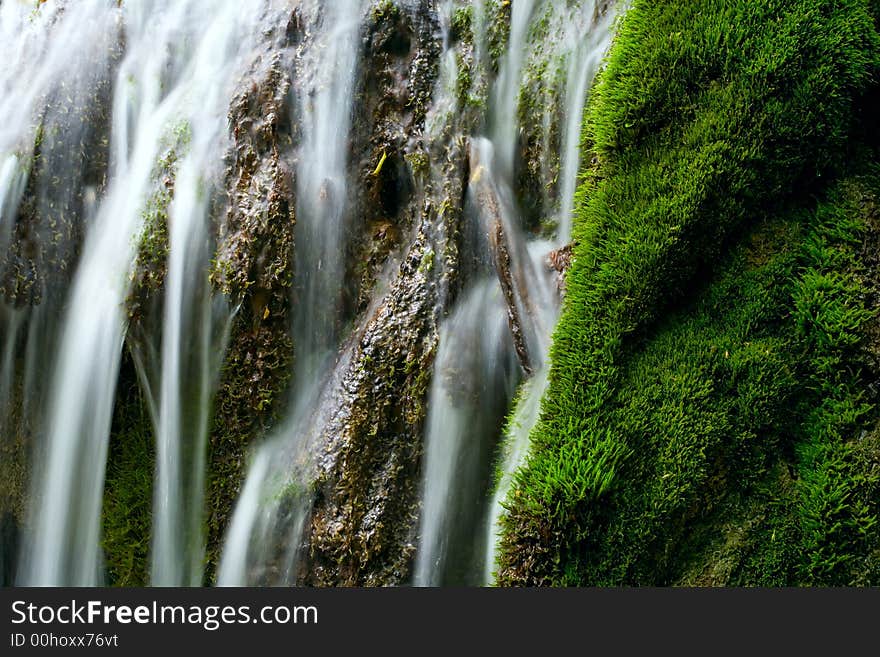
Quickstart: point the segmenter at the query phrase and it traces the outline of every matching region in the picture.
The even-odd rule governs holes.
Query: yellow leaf
[[[374,176],[378,176],[387,158],[387,152],[383,150],[383,154],[378,164],[372,174]]]

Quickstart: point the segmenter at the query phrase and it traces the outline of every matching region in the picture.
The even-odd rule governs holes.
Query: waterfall
[[[303,16],[309,37],[300,54],[294,84],[296,107],[294,119],[302,128],[303,139],[297,156],[296,301],[294,308],[293,334],[296,353],[293,380],[294,397],[289,417],[254,454],[242,495],[238,500],[226,538],[217,580],[219,585],[294,584],[299,549],[307,513],[308,455],[303,453],[310,437],[320,430],[321,395],[332,394],[333,355],[338,344],[346,233],[348,144],[363,6],[362,0],[307,3]],[[283,547],[277,546],[280,535]]]
[[[303,139],[297,163],[297,258],[295,275],[301,294],[294,321],[294,342],[299,353],[294,385],[299,387],[299,403],[307,403],[311,395],[302,391],[319,379],[338,341],[338,320],[344,276],[343,263],[346,246],[345,218],[348,200],[347,166],[349,133],[359,47],[358,42],[363,11],[363,0],[333,0],[312,7],[315,30],[310,30],[311,42],[299,62],[295,93]]]
[[[555,36],[553,57],[567,63],[567,74],[565,79],[561,165],[560,203],[557,212],[556,244],[568,244],[570,237],[574,194],[580,162],[580,127],[588,88],[610,44],[613,33],[611,28],[615,13],[612,7],[601,7],[602,2],[594,1],[570,8],[566,3],[554,3],[550,13],[550,29]],[[503,512],[505,499],[512,485],[514,472],[523,464],[528,451],[528,438],[538,418],[540,403],[548,383],[549,365],[547,361],[551,339],[550,329],[558,319],[559,306],[548,299],[550,292],[549,283],[545,278],[543,283],[531,279],[543,313],[541,328],[548,330],[537,335],[538,369],[520,390],[517,407],[508,425],[499,459],[500,476],[489,506],[484,567],[484,582],[491,585],[496,560],[499,520]],[[548,250],[538,242],[532,242],[529,249],[534,271],[539,270],[538,259]],[[512,181],[501,180],[497,183],[512,188]],[[515,232],[517,228],[513,223],[509,229]],[[510,55],[511,61],[516,61],[515,55]]]
[[[488,328],[463,321],[469,315],[468,304],[478,303],[485,313],[491,304],[467,295],[443,326],[429,403],[430,413],[426,429],[422,517],[414,584],[434,586],[456,581],[447,564],[450,550],[458,550],[458,559],[469,559],[464,555],[482,554],[475,583],[491,583],[495,560],[498,524],[513,476],[527,454],[529,433],[536,422],[548,375],[547,361],[552,330],[559,313],[558,295],[544,259],[554,247],[568,244],[580,151],[580,124],[589,85],[610,42],[613,10],[601,11],[597,2],[542,2],[538,0],[514,0],[511,4],[510,32],[507,49],[502,59],[487,117],[488,135],[472,138],[469,194],[476,204],[485,245],[493,254],[495,272],[501,284],[512,341],[506,347],[516,353],[525,376],[506,435],[496,449],[497,475],[481,523],[468,521],[460,509],[483,505],[479,482],[487,477],[487,467],[473,455],[495,445],[497,427],[473,421],[471,404],[485,411],[490,398],[504,390],[510,380],[492,363],[481,363],[478,348],[462,346]],[[515,194],[521,93],[526,86],[525,68],[535,60],[548,68],[561,67],[566,71],[562,86],[559,192],[555,212],[557,228],[552,242],[529,235]],[[464,547],[450,540],[461,525],[479,536]],[[456,388],[476,391],[471,401],[450,396],[450,378]],[[545,110],[542,143],[547,147],[553,125]],[[553,37],[535,46],[542,24]],[[459,353],[475,354],[468,367],[455,367],[465,360]]]
[[[77,232],[76,216],[86,218],[90,186],[97,182],[87,169],[100,157],[100,146],[82,153],[79,148],[94,146],[102,131],[86,108],[95,97],[102,99],[102,85],[111,74],[113,45],[117,37],[114,13],[106,11],[105,3],[84,1],[75,15],[56,2],[46,2],[38,13],[23,3],[4,2],[0,7],[0,39],[7,49],[0,67],[0,337],[0,433],[3,449],[1,479],[24,487],[22,467],[33,480],[33,462],[39,459],[39,445],[30,449],[30,460],[24,446],[43,423],[48,386],[44,382],[56,338],[68,274],[49,276],[49,264],[62,268],[71,266],[72,250],[67,240],[51,239]],[[22,502],[13,494],[0,501],[4,524]],[[12,584],[11,560],[0,554],[0,561],[6,562],[2,581]],[[38,213],[46,219],[41,222],[33,219]],[[12,455],[25,454],[18,463]],[[4,544],[0,552],[12,549]]]
[[[485,445],[475,438],[495,430],[513,393],[515,367],[504,311],[504,302],[497,281],[487,276],[475,284],[441,328],[439,350],[434,368],[426,433],[425,472],[420,536],[421,542],[415,568],[415,585],[436,586],[448,583],[478,585],[479,552],[467,558],[473,547],[474,528],[480,526],[482,519],[474,502],[485,495],[489,482],[485,480],[490,454]]]
[[[541,399],[548,383],[549,367],[544,366],[521,386],[515,412],[508,424],[501,452],[498,457],[500,475],[497,480],[495,490],[490,502],[486,527],[485,547],[483,567],[483,584],[492,585],[497,555],[498,524],[504,511],[504,503],[513,484],[514,473],[523,463],[528,452],[530,432],[538,420]]]
[[[610,45],[612,34],[612,23],[617,13],[609,6],[602,15],[598,13],[600,2],[594,2],[592,16],[588,11],[578,12],[572,10],[564,20],[569,29],[563,31],[566,71],[564,107],[564,121],[562,143],[558,221],[557,241],[561,246],[570,242],[575,191],[577,184],[581,150],[581,126],[589,88]]]
[[[137,384],[148,408],[155,453],[146,571],[150,585],[200,586],[214,570],[218,585],[290,585],[307,580],[309,536],[332,536],[352,517],[321,496],[333,493],[335,459],[351,437],[387,433],[393,454],[372,454],[370,466],[381,472],[361,498],[380,504],[351,521],[368,541],[397,541],[383,577],[425,586],[490,584],[499,522],[514,473],[522,464],[549,373],[548,352],[561,298],[547,255],[569,243],[580,152],[580,125],[589,88],[610,41],[614,11],[600,0],[395,0],[152,1],[50,0],[38,3],[0,2],[0,39],[9,46],[0,74],[0,478],[27,479],[22,491],[0,496],[0,523],[15,516],[16,546],[0,544],[0,583],[11,579],[8,553],[19,554],[14,580],[27,585],[100,585],[105,581],[101,518],[113,428],[124,406],[116,384]],[[214,280],[219,267],[236,268],[236,247],[224,243],[239,202],[259,213],[275,191],[248,182],[267,173],[234,168],[250,157],[271,162],[288,195],[293,246],[289,328],[293,357],[279,418],[249,430],[245,480],[224,482],[224,491],[238,491],[228,523],[206,535],[206,510],[218,504],[206,494],[217,413],[214,403],[249,309],[266,319],[255,274],[272,245],[253,240],[237,293]],[[265,91],[254,76],[270,62],[282,68],[283,119],[262,117],[270,138],[246,122]],[[356,406],[384,385],[407,399],[384,415]],[[143,290],[144,258],[156,259],[158,282]],[[401,531],[373,539],[391,519],[402,524]],[[381,373],[368,368],[392,351]],[[215,533],[225,532],[217,564]],[[405,334],[401,348],[385,337]],[[315,490],[320,474],[328,490]]]
[[[206,242],[210,179],[205,176],[222,157],[230,88],[217,82],[231,80],[232,74],[242,72],[242,57],[253,48],[259,28],[260,6],[245,6],[241,3],[227,2],[211,8],[212,15],[181,81],[187,96],[178,110],[191,134],[177,170],[174,196],[169,207],[169,252],[166,277],[157,440],[157,472],[154,499],[154,523],[151,580],[155,586],[200,585],[205,544],[202,527],[206,449],[211,395],[223,352],[222,341],[215,326],[226,327],[222,303],[212,304],[205,274],[211,256]],[[177,24],[198,25],[207,22],[205,6],[182,6],[185,12]]]
[[[229,82],[254,27],[247,17],[259,14],[230,1],[207,10],[201,2],[155,3],[115,9],[102,2],[59,8],[61,25],[78,28],[75,43],[89,42],[82,37],[95,31],[95,39],[124,34],[125,55],[118,67],[113,88],[111,143],[112,152],[107,187],[88,231],[67,304],[51,386],[42,454],[45,462],[37,472],[31,501],[29,545],[20,580],[35,585],[88,585],[101,583],[100,520],[110,423],[126,322],[123,306],[143,216],[156,166],[175,126],[185,125],[193,134],[169,212],[171,251],[164,346],[156,507],[157,533],[154,542],[154,571],[159,583],[191,583],[199,579],[197,550],[190,566],[181,557],[183,526],[195,521],[178,517],[180,505],[190,514],[200,512],[200,481],[186,485],[195,502],[181,501],[180,482],[189,478],[181,473],[178,381],[192,375],[180,368],[179,343],[185,338],[180,328],[181,308],[192,300],[181,279],[198,280],[191,271],[182,271],[203,232],[206,161],[225,126]],[[168,562],[180,563],[182,572],[166,572]],[[67,58],[77,62],[76,49],[71,47]]]
[[[498,152],[498,168],[500,177],[505,181],[512,181],[516,146],[516,135],[519,123],[517,117],[518,98],[521,86],[521,72],[526,58],[528,30],[537,9],[536,4],[540,4],[540,0],[512,0],[511,5],[510,28],[507,48],[501,64],[490,109],[489,121],[491,128],[490,138]]]

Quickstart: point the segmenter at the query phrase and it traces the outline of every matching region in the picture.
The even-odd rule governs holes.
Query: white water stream
[[[79,265],[68,298],[50,392],[42,454],[34,480],[29,527],[20,580],[32,585],[93,585],[102,582],[100,538],[101,509],[110,425],[125,327],[123,304],[155,167],[175,126],[187,125],[192,135],[169,211],[170,257],[164,345],[157,475],[153,569],[157,583],[175,584],[196,583],[200,578],[198,549],[182,560],[183,524],[192,524],[192,508],[200,508],[200,481],[187,485],[196,503],[181,498],[180,415],[178,381],[197,374],[180,370],[179,348],[183,338],[179,319],[188,300],[183,278],[194,279],[184,269],[204,219],[204,173],[226,123],[229,89],[242,58],[257,37],[256,12],[232,0],[206,5],[195,0],[127,4],[118,10],[101,1],[62,6],[58,25],[70,28],[65,41],[56,41],[58,26],[49,31],[50,50],[67,45],[62,58],[78,63],[82,47],[124,35],[125,54],[115,75],[110,136],[112,152],[107,189],[88,228]]]
[[[226,537],[218,577],[221,586],[254,584],[294,584],[298,555],[307,513],[307,496],[297,494],[297,486],[306,486],[301,466],[308,457],[299,453],[309,436],[321,428],[317,412],[328,381],[339,339],[338,324],[341,308],[346,238],[345,223],[348,206],[348,142],[359,48],[358,43],[364,0],[338,0],[306,3],[303,16],[309,26],[294,85],[297,110],[294,119],[302,126],[303,140],[298,153],[297,181],[296,276],[299,297],[294,309],[293,335],[296,353],[293,381],[294,396],[290,415],[254,455]],[[276,544],[279,534],[285,537],[286,548],[279,557]]]
[[[523,385],[514,414],[498,449],[494,488],[487,506],[476,492],[487,472],[473,465],[480,445],[496,445],[498,425],[485,428],[469,419],[474,405],[485,412],[490,398],[509,385],[497,365],[498,360],[475,357],[468,368],[456,368],[443,359],[448,350],[457,351],[474,331],[492,335],[493,329],[464,322],[461,315],[468,316],[468,304],[490,305],[467,296],[444,324],[429,405],[430,413],[427,427],[420,540],[414,584],[433,586],[462,581],[445,565],[481,552],[480,575],[465,583],[493,583],[499,522],[515,471],[521,466],[528,451],[528,436],[537,419],[547,379],[549,346],[559,310],[557,290],[545,260],[551,249],[569,243],[574,191],[580,162],[580,128],[588,88],[610,43],[613,11],[602,13],[594,0],[575,2],[543,0],[512,0],[509,42],[501,63],[489,109],[487,136],[472,138],[471,187],[489,244],[495,223],[499,221],[507,251],[512,302],[531,374]],[[555,216],[557,228],[553,242],[537,239],[527,233],[515,193],[520,126],[518,110],[521,91],[526,83],[526,66],[537,63],[565,69],[562,91],[559,199]],[[486,509],[480,522],[466,520],[459,510],[462,491],[472,505]],[[477,390],[476,398],[464,401],[451,398],[444,382],[454,375],[456,387]],[[542,144],[551,144],[552,121],[544,120]],[[465,535],[477,532],[477,538],[452,540],[454,526]],[[532,35],[542,22],[553,40]],[[480,354],[472,345],[466,353]]]
[[[217,576],[219,585],[294,584],[310,512],[307,473],[310,456],[302,450],[322,429],[322,406],[333,403],[332,388],[349,355],[341,349],[347,248],[353,223],[349,154],[365,18],[377,6],[368,0],[129,0],[48,0],[40,4],[0,1],[0,42],[9,45],[0,67],[0,407],[1,438],[29,435],[31,477],[16,582],[31,585],[96,585],[104,582],[101,542],[102,508],[110,434],[128,320],[125,307],[148,206],[165,174],[158,163],[173,159],[161,325],[150,339],[149,358],[138,360],[140,382],[153,414],[156,454],[149,570],[152,585],[199,585],[204,581],[207,444],[215,390],[233,310],[210,289],[211,229],[229,140],[229,104],[255,53],[267,50],[269,7],[295,8],[302,27],[292,77],[296,205],[294,294],[291,333],[296,354],[288,415],[254,452],[225,539]],[[580,161],[580,128],[587,92],[610,42],[614,11],[597,0],[511,0],[508,41],[489,92],[480,135],[462,134],[458,94],[460,45],[451,38],[455,13],[471,4],[475,65],[489,71],[492,2],[439,0],[433,4],[442,32],[438,79],[422,138],[433,147],[446,138],[470,139],[471,167],[464,249],[479,255],[475,271],[466,268],[456,302],[443,320],[428,402],[422,465],[422,506],[413,581],[420,585],[492,583],[499,518],[514,474],[524,460],[548,376],[548,350],[560,300],[546,254],[570,241],[572,207]],[[557,227],[551,237],[527,226],[517,187],[523,163],[521,95],[536,65],[557,71],[559,105],[544,112],[541,139],[548,161],[541,164],[545,219]],[[58,240],[56,220],[28,227],[26,213],[68,221],[70,235]],[[50,255],[65,264],[60,284],[41,277]],[[506,252],[509,289],[499,284],[498,259],[498,238]],[[500,429],[525,372],[506,436]]]

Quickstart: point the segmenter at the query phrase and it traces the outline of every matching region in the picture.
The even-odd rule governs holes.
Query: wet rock
[[[115,71],[122,55],[121,35],[108,35],[107,50],[94,58],[91,69],[85,79],[68,80],[48,92],[37,105],[42,108],[35,120],[31,144],[21,146],[19,165],[27,179],[24,192],[8,232],[9,245],[0,240],[0,267],[0,299],[16,308],[40,305],[47,296],[62,299],[70,283],[81,249],[87,220],[95,198],[105,187],[109,157],[110,118]]]
[[[550,252],[547,257],[547,263],[550,269],[557,273],[556,280],[557,288],[562,296],[564,296],[565,290],[565,275],[571,266],[573,254],[573,244],[569,243],[561,247]]]
[[[152,173],[152,187],[142,213],[143,226],[139,237],[136,259],[130,275],[130,284],[125,303],[129,324],[129,343],[136,350],[141,351],[140,358],[146,358],[146,351],[155,336],[161,334],[161,319],[164,295],[164,285],[167,272],[169,209],[173,196],[179,158],[182,149],[186,148],[185,140],[174,140],[167,148],[156,164]]]
[[[461,116],[451,112],[432,119],[428,111],[435,106],[436,64],[440,46],[437,16],[430,2],[375,3],[365,35],[363,85],[357,97],[353,135],[353,165],[358,186],[355,214],[364,221],[362,234],[355,240],[348,259],[362,270],[353,273],[357,288],[355,331],[339,358],[334,396],[325,409],[324,428],[307,451],[317,454],[314,501],[299,581],[309,585],[397,585],[409,580],[417,539],[423,426],[440,320],[456,291],[463,201],[467,177],[467,142],[459,137]]]
[[[436,11],[427,2],[383,3],[378,23],[367,32],[365,66],[391,64],[392,72],[373,79],[368,69],[360,102],[374,110],[355,111],[355,117],[370,117],[355,124],[354,144],[368,143],[356,165],[363,192],[358,198],[359,208],[374,239],[390,240],[378,250],[354,249],[352,259],[358,263],[359,254],[387,255],[385,263],[360,279],[359,309],[366,308],[356,323],[359,328],[341,354],[336,394],[323,430],[309,452],[318,454],[314,487],[315,495],[299,582],[309,585],[397,585],[409,582],[418,539],[423,436],[427,397],[439,338],[439,324],[458,292],[462,270],[463,209],[468,177],[468,142],[462,135],[476,131],[479,119],[476,103],[465,108],[458,104],[466,94],[479,94],[479,82],[469,77],[465,93],[447,97],[448,87],[438,82],[436,68],[425,78],[420,58],[436,62],[440,44]],[[413,51],[405,56],[401,50],[378,46],[405,40],[386,36],[389,24],[395,31],[405,30]],[[405,98],[425,97],[425,112],[399,104]],[[459,32],[459,50],[473,57],[473,45]],[[389,204],[388,184],[398,196]],[[391,152],[403,155],[392,161]]]
[[[471,148],[470,155],[472,174],[470,180],[470,189],[476,200],[482,219],[483,228],[487,233],[492,262],[504,296],[507,311],[508,323],[520,365],[525,375],[529,377],[534,369],[524,322],[530,318],[523,316],[523,312],[534,312],[528,296],[528,287],[520,269],[513,264],[511,251],[512,246],[506,233],[502,211],[498,197],[485,166],[479,159],[478,149]]]
[[[516,293],[511,266],[510,250],[501,220],[493,222],[490,234],[490,245],[493,255],[493,260],[505,300],[507,309],[508,322],[519,362],[526,376],[531,376],[533,369],[532,362],[529,352],[526,338],[524,334],[522,321],[516,298]]]
[[[350,363],[341,380],[334,414],[320,437],[316,503],[313,508],[308,557],[304,572],[305,582],[312,585],[382,585],[402,583],[407,577],[412,556],[411,544],[418,517],[419,460],[421,451],[421,432],[426,411],[425,402],[437,342],[436,291],[433,273],[420,267],[430,247],[425,232],[421,232],[402,261],[389,293],[376,305],[352,347]]]
[[[418,195],[419,157],[425,155],[420,141],[437,74],[437,59],[440,47],[436,14],[429,2],[398,3],[381,0],[370,6],[362,43],[361,68],[353,115],[350,179],[356,182],[354,214],[359,224],[349,245],[347,279],[351,281],[346,307],[350,315],[362,314],[368,307],[373,288],[389,257],[413,227],[419,211]]]
[[[226,210],[217,226],[217,246],[211,274],[211,284],[237,308],[215,403],[214,425],[209,439],[210,453],[208,488],[208,578],[218,562],[221,540],[245,475],[244,456],[249,445],[271,427],[282,413],[284,397],[292,366],[293,346],[290,334],[291,289],[293,281],[293,240],[295,221],[295,180],[289,156],[293,141],[289,102],[291,51],[283,48],[258,56],[233,99],[229,113],[232,143],[225,175]],[[285,31],[286,42],[295,43],[300,24],[294,11]]]
[[[255,63],[256,72],[248,76],[243,89],[234,97],[229,117],[233,140],[231,163],[227,172],[229,202],[224,220],[219,227],[217,251],[211,278],[217,288],[238,302],[253,294],[251,287],[265,292],[290,286],[294,217],[294,185],[292,168],[279,155],[292,143],[285,117],[291,113],[287,104],[290,83],[288,65],[281,53],[274,53],[268,60]]]

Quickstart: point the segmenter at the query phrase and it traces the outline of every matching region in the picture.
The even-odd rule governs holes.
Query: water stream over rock
[[[109,2],[49,0],[36,7],[0,1],[0,36],[15,54],[0,64],[0,423],[3,453],[0,564],[3,580],[35,585],[153,584],[158,585],[479,585],[491,583],[498,521],[513,474],[523,461],[547,379],[549,347],[561,296],[558,277],[570,237],[573,198],[580,162],[580,127],[588,90],[611,40],[614,4],[595,0],[310,0]],[[140,525],[107,501],[128,483],[106,478],[116,450],[130,448],[128,388],[139,392],[151,448],[136,458],[148,496],[144,535],[106,541],[110,527]],[[150,546],[115,555],[119,540]]]

